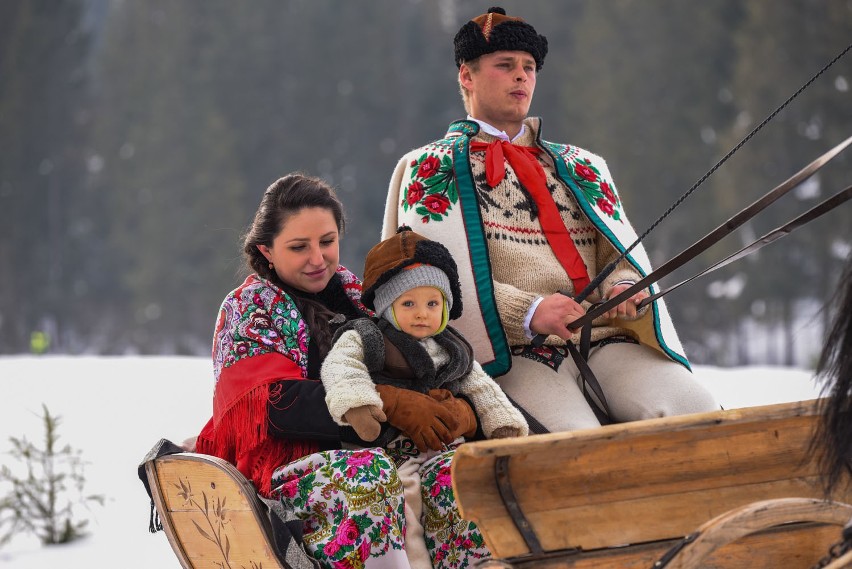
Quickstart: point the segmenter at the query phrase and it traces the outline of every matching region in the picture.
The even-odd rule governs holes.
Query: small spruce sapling
[[[45,446],[41,449],[25,438],[9,437],[13,449],[8,453],[22,465],[27,474],[21,476],[6,465],[0,466],[0,491],[10,488],[8,492],[0,498],[0,546],[11,540],[14,535],[21,533],[34,534],[44,545],[68,543],[85,536],[88,520],[75,516],[74,506],[79,505],[87,508],[92,502],[104,505],[104,495],[84,495],[83,490],[85,484],[84,465],[80,452],[67,445],[59,448],[57,431],[61,418],[52,416],[46,406],[42,404],[43,412],[42,419],[45,431]]]

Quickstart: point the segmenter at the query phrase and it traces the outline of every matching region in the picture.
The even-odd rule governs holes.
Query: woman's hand
[[[377,385],[376,388],[383,401],[383,410],[390,424],[398,428],[407,436],[413,440],[420,451],[424,453],[427,449],[440,450],[456,438],[453,434],[460,428],[459,420],[448,406],[427,395],[413,391],[386,385]]]

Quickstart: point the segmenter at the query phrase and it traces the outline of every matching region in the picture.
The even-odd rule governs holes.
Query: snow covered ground
[[[17,569],[43,569],[57,567],[121,567],[125,569],[181,568],[163,533],[148,534],[149,500],[136,474],[137,465],[151,447],[162,437],[178,442],[197,432],[210,415],[212,387],[211,363],[207,359],[167,357],[0,357],[0,464],[12,466],[9,437],[26,437],[33,442],[42,442],[41,405],[45,404],[53,416],[61,416],[60,441],[82,451],[86,462],[87,492],[106,495],[105,507],[92,506],[89,537],[69,545],[42,548],[36,539],[20,537],[0,550],[0,565]],[[697,367],[696,374],[726,409],[816,398],[818,391],[808,370],[769,367],[727,368]]]

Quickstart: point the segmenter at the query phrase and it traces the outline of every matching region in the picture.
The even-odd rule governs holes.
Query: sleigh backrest
[[[212,456],[189,453],[179,453],[160,457],[145,463],[152,496],[168,539],[183,568],[188,569],[211,569],[225,567],[252,569],[284,569],[283,565],[279,562],[270,539],[269,522],[257,497],[255,488],[228,462]]]
[[[818,414],[817,400],[634,422],[581,431],[465,444],[457,450],[452,467],[453,485],[463,518],[476,522],[496,559],[536,560],[535,567],[650,567],[672,544],[716,516],[756,501],[790,497],[823,498],[816,465],[807,452]],[[816,561],[839,536],[838,528],[819,524],[797,524],[760,535],[762,563],[726,566],[804,566],[789,563],[798,556]],[[848,503],[852,497],[848,488],[833,499]]]

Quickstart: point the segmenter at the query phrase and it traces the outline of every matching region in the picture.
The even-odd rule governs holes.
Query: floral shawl
[[[305,439],[282,439],[269,436],[267,407],[270,385],[280,380],[306,379],[310,335],[306,323],[292,297],[271,282],[253,273],[224,299],[217,318],[212,351],[214,367],[215,387],[213,402],[213,415],[198,437],[197,451],[227,460],[256,485],[261,495],[269,496],[272,473],[278,467],[318,450],[318,442]],[[355,305],[360,306],[361,284],[354,274],[340,265],[337,272],[347,296]]]

